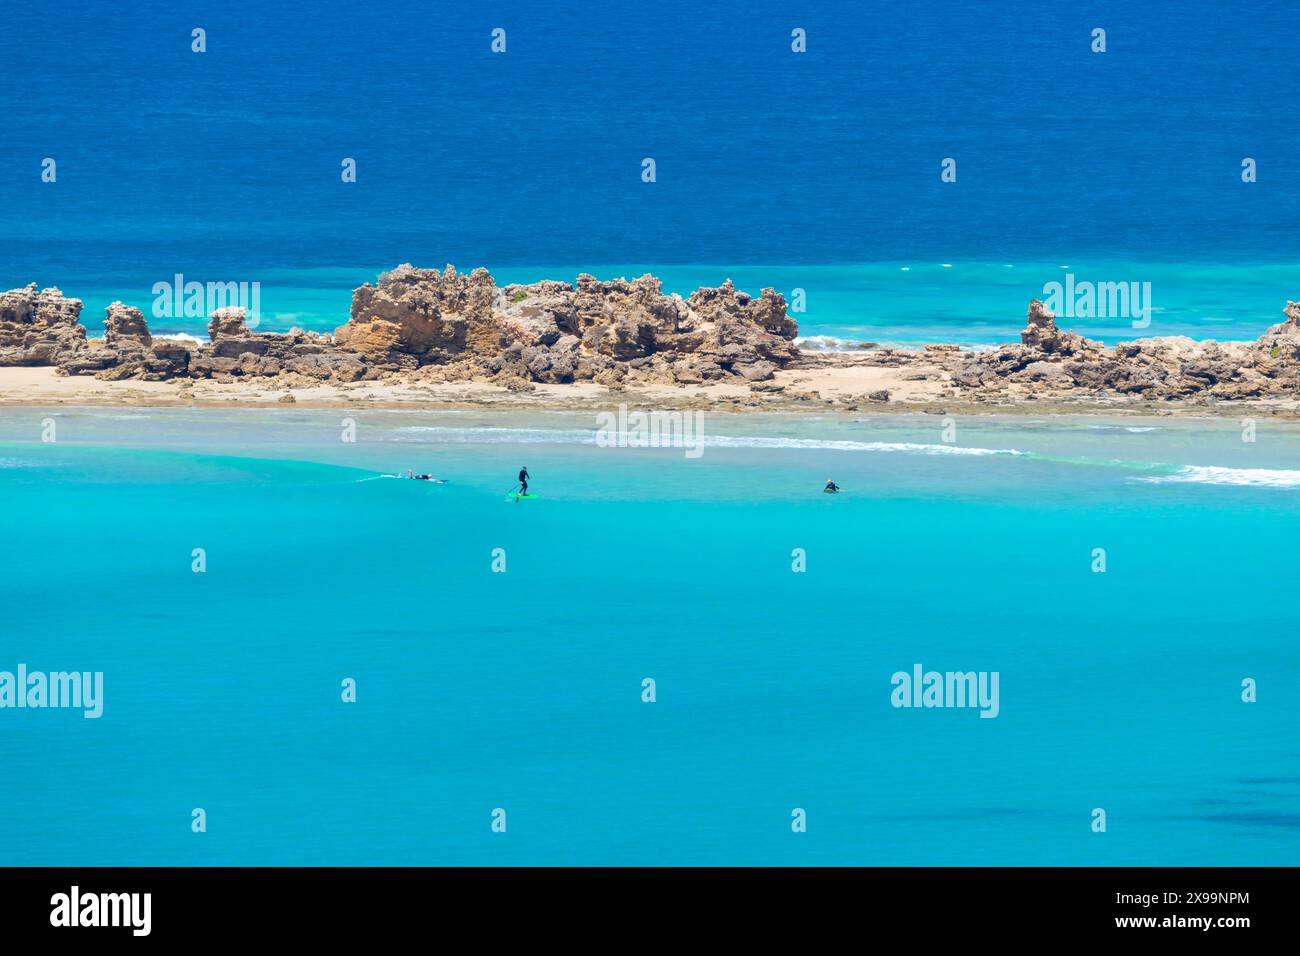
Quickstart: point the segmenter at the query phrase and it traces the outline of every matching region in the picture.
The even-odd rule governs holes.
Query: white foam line
[[[794,438],[753,436],[733,436],[705,435],[702,443],[708,447],[797,449],[884,452],[910,452],[926,454],[973,455],[978,456],[1001,455],[1019,456],[1027,453],[1014,449],[997,449],[943,444]],[[402,432],[419,432],[444,441],[462,443],[533,443],[537,442],[595,444],[597,431],[509,428],[464,428],[429,426],[408,426],[396,430]]]
[[[1259,487],[1290,488],[1300,487],[1300,470],[1235,468],[1216,466],[1183,466],[1173,475],[1136,478],[1135,480],[1154,483],[1191,483]]]

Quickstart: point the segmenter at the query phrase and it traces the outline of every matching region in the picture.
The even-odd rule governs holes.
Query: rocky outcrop
[[[210,344],[199,344],[186,339],[154,338],[141,311],[115,302],[107,308],[103,345],[79,350],[57,364],[62,374],[91,375],[104,380],[136,379],[157,381],[178,378],[215,378],[298,376],[298,380],[355,381],[371,374],[358,355],[336,346],[330,337],[298,330],[287,333],[260,334],[249,331],[243,307],[228,307],[213,312],[209,325]]]
[[[91,375],[106,380],[138,379],[160,381],[186,375],[189,350],[183,343],[153,339],[143,313],[138,309],[116,301],[107,307],[104,323],[105,333],[102,342],[79,351],[58,363],[61,373],[71,375]]]
[[[116,300],[106,309],[104,345],[108,348],[121,350],[146,349],[152,344],[152,338],[143,314],[139,309],[127,306]]]
[[[1028,393],[1095,395],[1114,394],[1149,399],[1176,399],[1200,396],[1211,399],[1263,398],[1300,395],[1300,304],[1288,302],[1285,311],[1286,321],[1272,327],[1255,342],[1196,341],[1184,336],[1153,337],[1120,343],[1111,348],[1056,327],[1053,315],[1036,299],[1030,303],[1028,324],[1018,344],[964,355],[947,369],[953,387],[992,395],[1017,388]]]
[[[944,394],[983,402],[1052,397],[1219,400],[1300,396],[1300,302],[1287,302],[1283,320],[1254,342],[1195,341],[1185,337],[1153,337],[1107,346],[1061,328],[1042,301],[1032,300],[1019,342],[975,352],[937,343],[920,350],[881,348],[840,356],[800,352],[793,344],[797,329],[782,296],[770,288],[753,297],[728,282],[689,295],[666,294],[654,276],[603,281],[584,274],[571,283],[552,280],[498,287],[488,271],[427,270],[404,264],[354,291],[350,320],[331,336],[294,329],[284,333],[253,333],[242,307],[220,308],[210,316],[208,344],[153,336],[141,311],[117,301],[107,308],[103,340],[88,340],[79,320],[82,303],[55,290],[29,287],[0,294],[0,364],[55,365],[64,373],[111,379],[274,379],[277,388],[398,376],[414,382],[490,381],[512,391],[527,392],[540,383],[594,382],[616,390],[633,385],[730,383],[749,386],[750,394],[801,395],[772,380],[784,368],[808,369],[837,363],[891,368],[890,382],[936,382]],[[875,389],[854,400],[861,404],[895,402],[890,389]]]
[[[68,358],[87,346],[86,329],[78,323],[83,304],[81,300],[65,298],[58,288],[48,288],[38,292],[35,283],[23,288],[0,293],[0,366],[53,365]]]
[[[242,307],[220,308],[210,316],[208,345],[154,338],[141,311],[117,301],[107,308],[104,340],[88,343],[79,319],[81,301],[64,299],[57,289],[37,293],[35,286],[0,295],[0,364],[55,364],[66,374],[91,374],[108,379],[275,377],[348,382],[407,372],[429,381],[488,379],[521,389],[528,384],[592,381],[614,387],[630,383],[764,382],[800,356],[792,342],[798,330],[781,295],[769,288],[756,297],[735,289],[731,281],[686,297],[664,293],[660,281],[652,276],[604,281],[582,274],[574,283],[547,281],[501,288],[484,268],[463,275],[450,265],[440,272],[407,264],[354,291],[350,320],[331,336],[294,329],[287,333],[252,333]]]
[[[549,281],[499,288],[484,268],[464,277],[450,265],[442,272],[403,265],[354,292],[350,322],[335,331],[335,342],[364,356],[367,363],[388,370],[414,369],[430,365],[460,365],[459,374],[503,375],[534,382],[621,381],[703,382],[731,377],[758,382],[798,357],[792,341],[798,331],[781,295],[768,288],[757,298],[736,290],[729,281],[717,289],[700,289],[688,299],[664,293],[659,280],[651,276],[603,281],[584,273],[573,283]]]
[[[368,370],[361,358],[350,350],[339,348],[329,336],[294,329],[287,333],[254,333],[248,329],[245,308],[227,307],[211,313],[209,327],[210,345],[196,349],[191,354],[188,367],[190,376],[200,378],[247,377],[271,377],[292,373],[314,380],[351,382],[366,377]]]
[[[366,356],[372,363],[393,369],[407,368],[460,358],[469,342],[471,321],[483,326],[490,326],[493,284],[486,270],[477,270],[468,277],[458,275],[451,265],[442,273],[405,264],[379,277],[378,285],[365,285],[354,291],[350,321],[335,331],[336,343]],[[478,328],[476,339],[483,339],[487,328]]]
[[[1100,344],[1086,339],[1076,334],[1060,329],[1055,322],[1055,316],[1041,300],[1034,299],[1029,302],[1027,325],[1021,333],[1021,343],[1028,348],[1042,352],[1067,356],[1100,349]]]

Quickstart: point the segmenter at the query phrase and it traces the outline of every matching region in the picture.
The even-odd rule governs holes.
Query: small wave
[[[1300,487],[1300,470],[1239,468],[1216,466],[1183,466],[1168,475],[1138,478],[1134,480],[1155,483],[1185,483],[1284,488]]]
[[[849,339],[828,335],[797,336],[793,343],[799,348],[806,351],[849,352],[890,349],[919,352],[924,350],[927,345],[935,343],[940,336],[912,339],[865,339],[861,338]],[[995,350],[1001,346],[994,343],[984,343],[969,341],[949,341],[943,344],[957,345],[963,352],[978,352]]]
[[[797,336],[793,344],[798,348],[810,351],[863,351],[864,341],[847,339],[827,335]]]
[[[569,430],[563,429],[531,428],[405,426],[394,430],[395,432],[428,434],[432,440],[449,443],[489,444],[496,443],[523,444],[535,443],[595,444],[595,430]],[[413,437],[394,437],[392,441],[403,442],[427,441],[428,439]]]
[[[189,342],[200,345],[204,345],[209,343],[210,339],[205,336],[200,337],[189,333],[164,333],[152,335],[153,339]]]
[[[1028,453],[1013,449],[985,448],[942,444],[754,436],[726,436],[705,434],[701,443],[707,448],[740,448],[834,450],[876,452],[913,452],[925,454],[973,455],[977,456],[1000,455],[1020,456]],[[531,443],[596,444],[596,430],[527,429],[523,428],[465,428],[426,426],[406,426],[396,431],[426,433],[435,440],[451,443]],[[415,441],[415,438],[397,438],[396,441]],[[669,434],[665,431],[664,438],[666,445]]]
[[[795,449],[895,452],[914,452],[926,454],[940,454],[986,456],[999,455],[1020,456],[1027,453],[1014,449],[999,449],[941,444],[902,442],[870,442],[847,440],[716,436],[706,437],[703,444],[707,447],[784,448]]]
[[[1113,432],[1122,431],[1129,433],[1143,433],[1156,431],[1160,430],[1158,426],[1122,426],[1118,425],[1101,423],[1093,423],[1086,426],[1088,430]]]

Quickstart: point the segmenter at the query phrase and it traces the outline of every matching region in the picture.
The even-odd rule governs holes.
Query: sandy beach
[[[214,380],[106,381],[91,377],[62,375],[53,367],[0,367],[0,406],[275,407],[289,405],[306,408],[354,407],[385,408],[492,408],[521,411],[602,409],[621,404],[645,408],[701,408],[721,413],[768,412],[821,414],[831,410],[864,413],[1040,414],[1272,416],[1300,419],[1300,403],[1293,399],[1215,401],[1207,398],[1153,401],[1138,397],[1044,396],[1027,389],[1014,390],[1003,398],[954,397],[941,380],[910,380],[906,368],[837,363],[820,368],[784,369],[757,388],[731,382],[696,385],[651,385],[611,388],[593,383],[538,384],[530,391],[517,391],[487,382],[423,383],[398,379],[285,387],[269,380],[221,381]],[[864,396],[884,389],[890,393],[887,401],[868,401]]]

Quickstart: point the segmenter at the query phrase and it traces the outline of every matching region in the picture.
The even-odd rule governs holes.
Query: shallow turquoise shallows
[[[947,437],[940,418],[705,416],[703,451],[600,447],[593,415],[116,409],[0,411],[1,669],[103,671],[104,716],[91,720],[72,710],[0,708],[0,864],[1291,864],[1300,852],[1300,672],[1291,586],[1300,524],[1300,430],[1260,420],[1252,443],[1237,420],[957,419]],[[923,669],[999,673],[999,710],[891,707],[892,674]],[[536,500],[508,500],[520,465],[529,467]],[[447,479],[446,485],[394,479],[408,467]],[[191,832],[193,809],[206,810],[207,833]],[[344,679],[356,680],[357,702],[341,701]],[[795,808],[806,811],[807,833],[791,831]],[[506,833],[492,832],[494,809],[505,809]],[[344,442],[345,414],[356,420],[356,442]],[[657,701],[643,703],[643,679],[654,679]],[[493,573],[493,549],[504,549],[506,573]],[[1106,833],[1091,831],[1096,808],[1106,811]],[[206,572],[192,571],[196,547],[205,550]],[[820,493],[831,477],[845,493]]]

